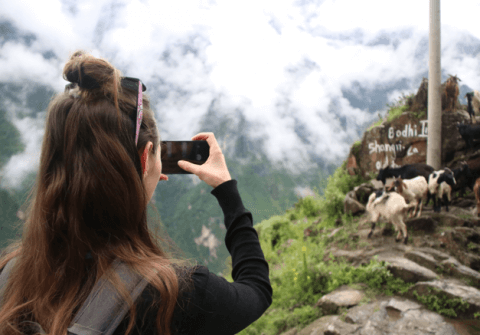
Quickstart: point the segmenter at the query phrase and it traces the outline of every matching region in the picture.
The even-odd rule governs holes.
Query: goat
[[[437,198],[439,194],[439,187],[442,182],[445,182],[452,187],[456,182],[452,171],[448,168],[444,168],[443,170],[434,171],[429,177],[428,185],[429,193],[427,196],[427,200],[426,204],[428,204],[430,198],[433,198],[434,206],[434,212],[440,212],[441,207],[440,202],[437,207]],[[448,203],[446,209],[448,212]]]
[[[480,92],[476,90],[475,90],[471,93],[473,93],[472,101],[472,105],[474,110],[474,114],[476,112],[479,112],[480,114]]]
[[[477,178],[474,187],[474,191],[477,204],[477,216],[480,217],[480,178]]]
[[[440,209],[442,205],[446,207],[446,211],[448,212],[449,211],[449,207],[448,207],[451,201],[452,186],[451,186],[445,182],[443,182],[439,184],[439,185],[437,193],[438,206]]]
[[[462,81],[455,75],[455,76],[450,75],[445,84],[444,92],[445,98],[445,102],[446,106],[445,107],[445,111],[448,111],[455,112],[455,108],[456,106],[459,93],[458,81]]]
[[[467,93],[465,96],[467,99],[467,111],[470,116],[471,122],[471,124],[475,123],[473,121],[474,119],[476,124],[475,115],[475,113],[472,102],[473,96],[473,92],[469,92],[471,93]]]
[[[408,179],[402,180],[401,176],[394,180],[389,189],[390,191],[393,187],[397,193],[404,197],[407,204],[413,203],[415,206],[412,212],[410,217],[414,217],[416,213],[418,218],[421,214],[423,206],[423,200],[427,197],[428,191],[428,186],[427,182],[423,176],[419,176],[412,179]]]
[[[453,172],[456,183],[454,187],[452,188],[452,192],[457,192],[458,190],[460,196],[464,196],[465,190],[467,187],[473,190],[476,178],[470,169],[466,161],[462,161],[459,168],[452,170]]]
[[[474,143],[473,140],[477,140],[480,139],[480,125],[471,125],[461,124],[457,122],[457,127],[462,138],[465,141],[467,150],[474,147]]]
[[[400,241],[400,235],[403,234],[405,244],[407,244],[408,238],[408,233],[404,221],[406,217],[408,210],[414,206],[414,204],[407,205],[404,198],[396,192],[384,193],[378,198],[375,192],[370,195],[366,208],[367,211],[370,215],[370,220],[372,223],[372,227],[370,232],[368,235],[368,239],[372,236],[376,223],[382,217],[394,225],[395,229],[398,233],[396,237],[396,242]]]
[[[428,79],[424,77],[423,78],[421,84],[414,98],[413,99],[413,103],[410,111],[414,111],[427,110],[428,106]]]
[[[387,178],[398,177],[402,177],[402,179],[410,179],[414,178],[418,176],[423,176],[427,182],[428,181],[428,177],[434,170],[434,168],[426,164],[420,163],[416,163],[414,164],[410,164],[397,168],[386,167],[385,169],[380,169],[379,173],[376,180],[382,181],[384,185]]]

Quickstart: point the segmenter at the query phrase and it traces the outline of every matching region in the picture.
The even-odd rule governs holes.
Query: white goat
[[[391,193],[384,192],[381,196],[377,198],[377,194],[375,192],[370,195],[366,208],[367,212],[370,213],[370,219],[372,223],[372,228],[368,236],[369,239],[372,235],[377,221],[382,217],[386,220],[394,225],[395,229],[398,233],[396,237],[397,243],[400,239],[400,235],[403,234],[404,238],[404,243],[407,244],[408,239],[408,235],[405,223],[404,223],[408,210],[414,206],[414,204],[407,205],[404,198],[396,192],[389,192]]]
[[[423,200],[426,199],[428,191],[428,185],[426,180],[423,176],[419,176],[414,178],[402,180],[401,177],[395,179],[392,183],[389,189],[395,188],[395,191],[405,198],[406,204],[414,204],[415,206],[409,217],[413,217],[416,214],[418,218],[421,215],[423,206]]]
[[[449,211],[449,207],[448,207],[451,201],[451,197],[452,187],[446,182],[442,182],[439,186],[437,193],[438,201],[440,201],[445,205],[447,213]],[[446,199],[444,201],[444,195]]]
[[[472,99],[472,103],[474,110],[474,112],[479,112],[480,114],[480,92],[475,90],[472,92],[474,93]]]
[[[453,172],[448,168],[444,168],[444,170],[435,171],[430,174],[428,183],[428,187],[430,194],[433,198],[434,204],[434,212],[440,212],[440,201],[437,207],[437,199],[439,196],[440,184],[447,184],[451,186],[455,185],[456,183]],[[429,198],[426,202],[428,203]],[[443,190],[442,193],[443,196]]]

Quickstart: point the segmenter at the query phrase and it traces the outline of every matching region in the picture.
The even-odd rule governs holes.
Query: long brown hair
[[[18,258],[9,278],[0,312],[0,335],[12,335],[22,331],[20,323],[24,321],[37,321],[49,335],[67,335],[67,329],[79,307],[83,304],[94,285],[104,274],[130,305],[130,320],[126,334],[130,334],[135,322],[135,306],[119,276],[112,272],[110,265],[117,258],[129,265],[135,272],[141,275],[161,293],[161,304],[154,302],[159,307],[156,322],[159,334],[171,334],[170,325],[178,297],[183,288],[191,284],[188,276],[180,276],[178,270],[188,265],[193,269],[193,261],[173,258],[174,252],[181,252],[163,231],[158,223],[156,232],[152,232],[147,223],[146,195],[140,158],[147,142],[153,142],[153,156],[161,143],[148,95],[143,96],[143,117],[137,146],[133,127],[136,114],[137,92],[121,86],[121,73],[107,61],[77,50],[62,69],[64,78],[74,70],[91,77],[99,84],[99,88],[87,89],[76,86],[55,96],[49,104],[46,121],[38,174],[26,202],[26,221],[21,223],[22,237],[11,241],[0,258],[0,270],[14,257]],[[93,259],[85,259],[89,251]]]

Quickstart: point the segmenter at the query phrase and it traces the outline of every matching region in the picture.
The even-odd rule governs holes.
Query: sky
[[[70,54],[79,48],[108,60],[128,76],[140,78],[147,85],[147,92],[152,98],[162,140],[188,140],[199,131],[198,124],[214,99],[222,112],[228,114],[240,109],[252,128],[248,130],[250,138],[265,138],[265,151],[273,161],[298,161],[313,155],[338,164],[345,159],[352,143],[360,138],[359,125],[367,126],[378,119],[377,113],[353,106],[345,96],[345,89],[355,90],[356,81],[368,90],[405,78],[410,86],[403,90],[392,90],[387,97],[393,102],[402,93],[415,93],[428,66],[429,1],[339,0],[286,1],[282,0],[193,0],[189,1],[139,0],[116,1],[112,0],[16,0],[2,3],[0,7],[0,22],[8,21],[24,35],[33,34],[37,38],[29,45],[19,40],[4,42],[0,50],[0,83],[36,83],[46,85],[61,93],[66,83],[62,78],[62,69]],[[454,1],[441,1],[442,57],[442,71],[458,75],[464,84],[474,88],[480,87],[480,61],[478,56],[460,48],[463,43],[480,46],[479,0],[464,0],[460,6]],[[38,120],[18,116],[22,106],[11,106],[11,117],[27,145],[26,151],[12,158],[2,173],[10,179],[38,167],[43,124]]]

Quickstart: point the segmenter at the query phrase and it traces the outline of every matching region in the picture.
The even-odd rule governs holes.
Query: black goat
[[[473,191],[474,186],[476,179],[475,175],[473,174],[468,165],[464,160],[459,168],[453,170],[453,172],[456,183],[454,187],[452,187],[452,192],[459,192],[459,196],[463,197],[466,191],[465,192],[466,187],[470,188]]]
[[[375,180],[382,181],[384,185],[387,178],[400,177],[403,179],[410,179],[414,178],[418,176],[424,176],[428,183],[428,177],[434,170],[434,168],[426,164],[420,163],[416,163],[414,164],[410,164],[397,168],[386,167],[385,169],[380,169],[379,174]]]
[[[473,140],[477,140],[480,139],[480,125],[469,125],[457,123],[457,127],[461,136],[465,142],[467,150],[471,148],[473,148],[474,145]]]
[[[468,93],[464,96],[466,97],[468,102],[467,107],[467,112],[469,113],[471,120],[471,125],[473,122],[473,120],[475,116],[474,108],[473,107],[472,100],[474,95],[473,92],[469,92],[471,93]]]

